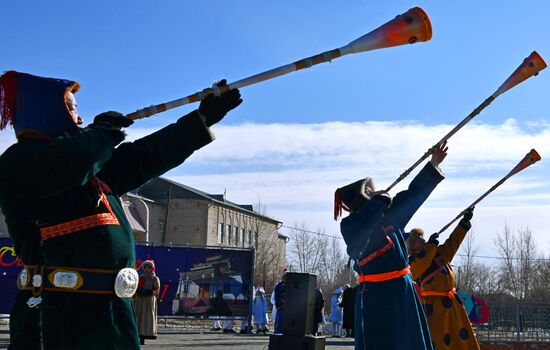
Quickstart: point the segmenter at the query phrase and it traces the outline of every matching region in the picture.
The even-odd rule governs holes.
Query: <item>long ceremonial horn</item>
[[[232,89],[240,88],[277,77],[321,63],[330,61],[344,55],[413,43],[428,41],[432,36],[432,30],[430,21],[426,13],[420,7],[415,7],[400,15],[376,29],[342,47],[300,60],[229,84],[221,87],[214,86],[183,98],[151,106],[126,115],[126,117],[133,120],[147,117],[183,105],[199,101],[209,94],[213,93],[217,94],[224,93]]]
[[[489,97],[448,133],[437,143],[433,146],[419,159],[396,179],[385,191],[388,192],[398,183],[411,173],[411,171],[433,153],[434,149],[447,140],[490,104],[497,97],[508,90],[524,81],[532,76],[536,76],[539,72],[547,67],[547,65],[542,57],[534,50],[499,88]]]
[[[469,208],[478,204],[482,200],[486,197],[509,178],[524,169],[542,159],[535,149],[531,149],[531,151],[527,154],[524,157],[509,173],[494,185],[486,192],[469,206],[467,207]],[[439,231],[438,230],[437,235],[441,234],[444,231],[457,220],[461,218],[465,213],[467,209],[465,209],[456,217]]]

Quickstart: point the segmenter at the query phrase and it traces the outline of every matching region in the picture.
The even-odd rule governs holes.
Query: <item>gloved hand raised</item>
[[[436,245],[436,246],[439,245],[439,240],[438,242],[439,234],[437,233],[432,234],[429,238],[428,243],[430,243]]]
[[[235,108],[242,103],[241,95],[238,89],[234,89],[222,94],[219,96],[215,96],[214,94],[210,94],[201,101],[198,111],[204,116],[206,125],[209,127],[218,122],[231,110]],[[219,87],[221,87],[228,84],[225,79],[215,84]]]
[[[462,220],[469,223],[471,220],[473,216],[473,211],[475,207],[473,206],[465,210]]]
[[[124,117],[121,113],[113,111],[109,111],[100,114],[95,117],[92,125],[101,126],[120,130],[122,128],[128,127],[134,123],[133,120]]]
[[[88,126],[89,128],[97,129],[102,131],[114,139],[117,144],[123,141],[125,137],[124,131],[120,130],[124,127],[128,127],[134,123],[133,121],[123,116],[120,112],[109,111],[100,114],[95,117],[93,123]]]

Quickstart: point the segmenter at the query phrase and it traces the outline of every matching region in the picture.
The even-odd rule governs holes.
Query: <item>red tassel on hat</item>
[[[341,189],[339,188],[335,191],[334,210],[334,220],[338,220],[338,219],[342,214],[342,206]]]
[[[15,108],[16,92],[16,75],[19,74],[15,71],[8,71],[0,77],[0,116],[1,114],[0,123],[0,130],[4,129],[8,124],[13,124],[13,116]]]

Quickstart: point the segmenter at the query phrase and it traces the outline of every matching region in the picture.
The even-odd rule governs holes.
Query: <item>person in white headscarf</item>
[[[265,296],[265,290],[261,287],[256,290],[255,298],[254,296],[252,311],[253,311],[254,322],[256,329],[256,334],[262,333],[265,334],[267,329],[267,316],[268,306],[267,299]]]
[[[134,302],[140,341],[141,345],[145,344],[145,339],[157,339],[157,303],[156,303],[160,288],[160,281],[155,272],[154,260],[147,260],[143,262],[142,267],[143,273],[139,280],[138,287]]]
[[[331,314],[329,320],[332,324],[332,337],[340,337],[342,329],[343,317],[343,310],[340,305],[342,301],[342,296],[343,292],[342,288],[338,287],[335,291],[331,298]]]

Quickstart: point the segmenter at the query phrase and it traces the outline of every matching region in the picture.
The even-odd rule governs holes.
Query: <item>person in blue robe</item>
[[[347,253],[354,261],[354,269],[359,275],[355,309],[355,350],[433,350],[430,334],[423,308],[415,291],[408,263],[405,228],[411,218],[435,188],[444,178],[439,166],[447,154],[446,142],[434,148],[431,159],[411,182],[408,189],[400,192],[392,199],[388,193],[383,191],[375,191],[372,179],[368,178],[336,190],[335,216],[344,208],[351,213],[341,221],[341,232],[347,246]]]

